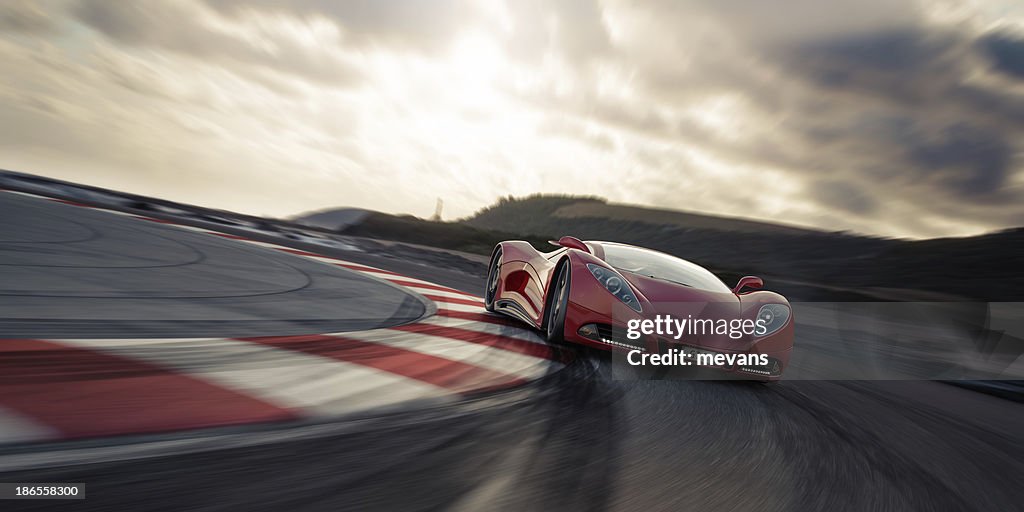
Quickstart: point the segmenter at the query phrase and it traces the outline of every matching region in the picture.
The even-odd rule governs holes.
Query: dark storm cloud
[[[855,147],[871,149],[890,157],[890,168],[932,189],[961,200],[978,201],[1013,199],[998,194],[1008,183],[1016,168],[1013,143],[1024,131],[1018,112],[1021,98],[971,90],[961,85],[972,70],[974,54],[968,36],[943,30],[928,32],[912,29],[821,41],[814,41],[781,51],[783,65],[792,76],[803,77],[820,94],[829,99],[825,104],[836,114],[828,117],[828,122],[842,129],[845,135],[863,144],[839,146],[840,152],[830,155],[836,161],[845,158],[851,161],[873,158],[872,154],[845,153],[844,149]],[[889,111],[884,122],[872,122],[876,107]],[[905,197],[909,201],[926,200],[927,194]],[[976,109],[980,100],[993,111]]]
[[[1019,79],[1024,79],[1024,37],[1003,31],[996,31],[985,35],[979,39],[978,43],[981,50],[991,61],[995,69]]]
[[[1000,134],[963,123],[958,123],[945,128],[935,140],[920,140],[910,146],[909,158],[944,187],[954,191],[962,198],[989,198],[1006,185],[1010,176],[1013,150],[1008,141]]]
[[[847,36],[811,41],[777,49],[772,57],[779,59],[788,70],[804,75],[822,87],[836,89],[861,88],[875,95],[888,94],[904,96],[918,96],[923,88],[915,79],[927,77],[948,80],[957,63],[948,56],[956,45],[956,38],[946,33],[930,33],[913,28],[871,34]]]
[[[849,182],[839,181],[823,181],[813,184],[810,191],[811,195],[818,200],[820,204],[830,209],[834,209],[844,213],[850,213],[858,215],[865,215],[873,213],[877,208],[877,202],[859,187]]]
[[[1024,138],[1024,94],[986,71],[990,69],[1004,77],[1024,78],[1024,38],[1005,31],[982,33],[969,24],[939,24],[927,18],[927,3],[896,2],[816,2],[800,0],[779,3],[730,0],[719,2],[670,2],[651,12],[651,19],[664,20],[663,27],[683,26],[689,18],[715,30],[677,30],[671,39],[658,41],[669,49],[635,78],[665,110],[715,91],[739,93],[750,102],[742,123],[755,129],[756,138],[735,140],[702,134],[684,119],[676,121],[674,135],[736,162],[781,169],[803,182],[810,198],[856,216],[866,224],[896,225],[903,221],[886,217],[889,206],[950,222],[1019,222],[1024,216],[1024,192],[1016,182],[1022,170],[1020,155]],[[668,56],[679,55],[675,64]]]

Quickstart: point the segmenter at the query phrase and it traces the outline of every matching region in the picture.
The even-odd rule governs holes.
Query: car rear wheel
[[[485,289],[484,303],[486,311],[495,312],[495,301],[499,282],[502,251],[500,247],[497,247],[490,263]]]
[[[563,262],[559,267],[554,281],[554,287],[551,292],[551,300],[547,311],[546,328],[546,340],[551,343],[560,343],[564,341],[564,329],[570,282],[570,271],[568,262]]]

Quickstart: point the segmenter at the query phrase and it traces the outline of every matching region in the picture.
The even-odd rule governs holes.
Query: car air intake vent
[[[739,367],[741,371],[754,374],[768,376],[778,376],[781,372],[781,366],[778,360],[773,358],[769,358],[769,363],[766,365],[743,365]]]
[[[626,329],[613,329],[612,325],[602,324],[597,324],[599,336],[603,342],[624,348],[631,349],[637,349],[643,351],[647,351],[642,339],[630,340],[627,336]]]

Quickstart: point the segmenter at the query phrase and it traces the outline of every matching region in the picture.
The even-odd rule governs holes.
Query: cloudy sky
[[[445,218],[463,217],[503,196],[545,192],[595,194],[616,201],[895,236],[924,237],[975,233],[1024,223],[1024,6],[1014,0],[830,0],[602,1],[462,0],[295,0],[37,1],[3,0],[0,9],[0,167],[250,213],[282,216],[339,205],[429,216],[438,197],[445,201]]]

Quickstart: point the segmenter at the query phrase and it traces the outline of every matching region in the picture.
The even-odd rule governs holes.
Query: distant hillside
[[[691,229],[708,229],[732,232],[797,235],[822,234],[818,230],[751,220],[725,217],[681,211],[620,204],[610,204],[604,199],[593,197],[546,195],[534,195],[518,199],[510,197],[500,199],[497,204],[483,209],[464,221],[468,224],[487,229],[524,229],[536,233],[550,232],[561,227],[564,219],[578,219],[582,218],[605,219],[620,221],[636,221],[653,224]]]
[[[770,288],[800,300],[952,300],[1022,301],[1024,292],[1024,228],[971,237],[916,241],[896,240],[821,231],[762,222],[616,204],[595,197],[535,196],[517,199],[509,197],[459,222],[438,222],[348,208],[312,213],[298,217],[295,221],[349,235],[407,242],[486,255],[499,240],[524,239],[546,251],[546,240],[568,234],[584,239],[631,243],[673,254],[706,266],[732,284],[744,273],[764,276]]]
[[[711,267],[745,269],[780,275],[802,275],[812,268],[833,268],[854,257],[870,257],[900,242],[882,239],[816,231],[766,223],[620,205],[609,205],[599,199],[558,196],[533,196],[521,199],[504,199],[463,222],[476,228],[532,233],[556,238],[568,234],[582,239],[614,241],[641,245],[674,254]]]
[[[596,197],[532,196],[520,199],[505,198],[462,222],[483,229],[495,229],[553,237],[569,234],[583,239],[616,241],[641,245],[689,259],[729,276],[750,273],[825,286],[860,289],[895,290],[923,290],[954,300],[958,297],[988,300],[1024,300],[1024,228],[972,237],[912,241],[885,239],[841,233],[833,233],[767,223],[621,205],[610,205]]]
[[[973,237],[945,238],[917,241],[904,241],[886,248],[869,259],[852,259],[845,265],[835,267],[820,275],[824,280],[848,281],[850,275],[857,275],[860,286],[893,286],[894,282],[902,287],[938,290],[953,294],[990,300],[1017,301],[1024,300],[1024,237],[1024,228],[1017,228]]]
[[[495,245],[502,240],[517,239],[526,239],[538,247],[544,247],[547,241],[542,237],[533,237],[519,233],[480,229],[457,222],[440,222],[421,219],[410,216],[398,216],[375,212],[371,212],[359,222],[340,229],[339,234],[398,241],[480,254],[489,254]]]
[[[299,215],[291,219],[296,223],[304,225],[332,230],[342,230],[350,225],[360,223],[372,212],[368,210],[356,208],[338,208]]]

